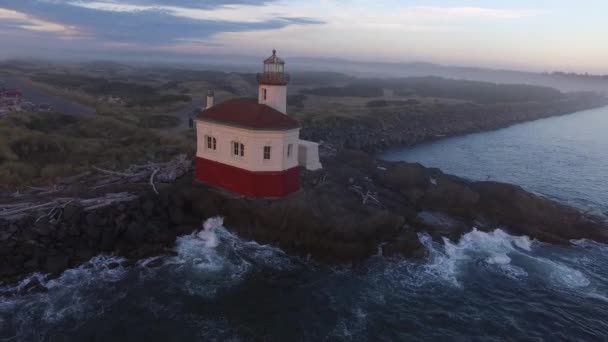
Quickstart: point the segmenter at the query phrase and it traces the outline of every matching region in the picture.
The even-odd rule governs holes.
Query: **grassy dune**
[[[93,164],[110,168],[122,168],[134,163],[168,160],[180,153],[192,153],[194,146],[191,135],[170,136],[110,117],[88,117],[78,118],[61,114],[45,114],[15,114],[0,122],[0,185],[8,188],[34,184],[51,184],[59,178],[80,173],[89,170]]]

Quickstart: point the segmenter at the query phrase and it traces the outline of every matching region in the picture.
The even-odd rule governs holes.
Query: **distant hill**
[[[461,66],[452,66],[421,62],[392,63],[382,62],[365,62],[334,58],[316,58],[291,56],[284,56],[287,61],[289,72],[304,75],[306,71],[339,73],[362,78],[392,78],[436,76],[444,78],[477,81],[506,84],[525,84],[549,87],[568,92],[579,91],[593,91],[608,94],[608,76],[584,75],[561,72],[542,73]],[[81,54],[71,59],[55,56],[57,61],[81,62],[86,61],[98,67],[116,67],[116,62],[137,66],[169,67],[189,69],[223,71],[228,72],[253,73],[260,71],[262,56],[208,55],[188,55],[139,53],[133,52],[122,54],[120,58],[105,51],[99,51],[94,55],[88,57]],[[20,57],[21,61],[28,59]],[[53,59],[53,54],[48,56]]]

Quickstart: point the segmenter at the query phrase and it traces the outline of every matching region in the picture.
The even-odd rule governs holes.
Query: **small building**
[[[290,77],[284,71],[284,63],[273,50],[273,55],[264,61],[264,72],[257,75],[258,85],[258,99],[232,99],[214,106],[214,92],[208,93],[207,106],[196,118],[197,142],[196,165],[196,180],[252,198],[275,198],[282,197],[299,190],[299,166],[305,167],[310,170],[321,169],[318,153],[318,144],[299,140],[300,125],[296,120],[287,115],[287,85]]]
[[[0,99],[4,98],[13,99],[20,99],[22,96],[21,92],[17,90],[2,90],[4,91],[0,91]]]

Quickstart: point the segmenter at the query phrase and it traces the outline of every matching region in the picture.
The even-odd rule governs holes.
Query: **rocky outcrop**
[[[426,232],[436,239],[447,237],[455,240],[474,227],[488,231],[499,226],[516,234],[524,234],[542,241],[568,244],[569,240],[586,238],[608,243],[607,226],[601,219],[583,214],[574,209],[528,192],[517,186],[493,182],[470,182],[418,164],[388,162],[377,160],[362,152],[345,150],[323,161],[325,170],[313,173],[302,170],[302,190],[286,198],[277,200],[250,200],[196,183],[188,175],[175,183],[159,185],[159,195],[144,187],[138,200],[128,203],[121,203],[92,212],[86,212],[76,205],[66,206],[59,221],[29,217],[17,222],[0,222],[0,279],[8,280],[35,271],[56,273],[87,260],[98,253],[117,253],[133,260],[169,252],[177,236],[190,233],[198,229],[206,218],[222,215],[226,227],[243,238],[276,245],[290,252],[329,261],[356,262],[379,253],[389,256],[417,257],[425,254],[418,237],[418,232]]]

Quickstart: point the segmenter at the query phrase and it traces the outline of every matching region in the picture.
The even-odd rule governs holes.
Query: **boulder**
[[[57,255],[55,256],[51,256],[47,257],[45,265],[45,272],[52,274],[57,274],[65,270],[69,265],[69,257],[64,255]]]
[[[382,245],[382,255],[388,257],[404,257],[408,258],[417,257],[423,257],[425,254],[425,250],[418,237],[416,231],[407,225],[397,237],[387,242]]]
[[[77,205],[73,204],[69,204],[64,208],[62,216],[64,220],[70,223],[74,224],[79,222],[81,213],[83,212],[83,208]]]

